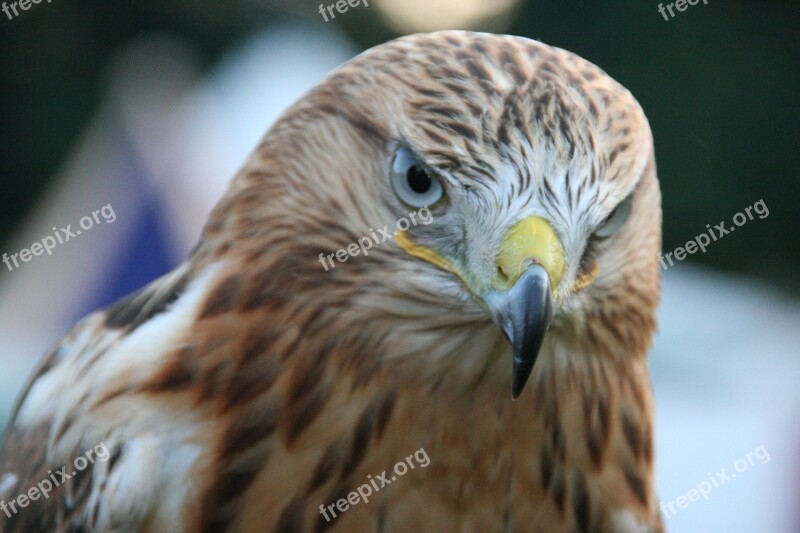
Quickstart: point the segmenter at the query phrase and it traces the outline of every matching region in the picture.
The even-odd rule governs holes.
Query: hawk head
[[[446,367],[481,366],[497,352],[512,350],[512,396],[519,396],[538,358],[549,338],[577,352],[621,357],[646,351],[653,328],[658,289],[657,251],[660,247],[660,201],[650,129],[641,108],[628,91],[595,66],[569,52],[523,38],[451,31],[405,37],[369,50],[333,73],[287,113],[256,150],[218,210],[227,214],[234,204],[247,204],[234,221],[228,216],[224,225],[238,227],[238,240],[252,240],[255,255],[264,245],[286,247],[279,276],[296,288],[299,282],[331,305],[348,301],[365,311],[351,322],[368,320],[399,342],[389,358],[425,353],[419,373],[433,377]],[[213,235],[223,224],[212,219],[206,239],[218,248],[229,245]],[[334,255],[367,236],[371,243],[354,254]],[[423,209],[432,219],[409,221],[409,214]]]

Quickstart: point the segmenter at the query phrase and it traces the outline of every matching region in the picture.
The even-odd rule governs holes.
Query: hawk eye
[[[397,151],[392,162],[391,177],[393,189],[399,198],[408,205],[419,208],[435,204],[442,198],[444,191],[440,181],[425,168],[408,148],[400,147]]]
[[[620,229],[620,228],[626,221],[630,214],[632,206],[632,198],[633,194],[631,194],[621,202],[620,202],[607,218],[598,228],[594,234],[596,237],[605,238],[610,236]]]

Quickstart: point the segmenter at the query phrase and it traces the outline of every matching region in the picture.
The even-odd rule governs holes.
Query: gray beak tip
[[[533,360],[529,363],[522,361],[518,361],[515,359],[513,364],[512,379],[512,400],[517,400],[523,390],[532,371],[533,365]]]
[[[522,392],[532,371],[553,314],[550,281],[548,273],[542,266],[534,264],[525,272],[511,289],[505,292],[490,292],[485,299],[497,324],[511,343],[513,351],[512,399],[517,399]]]

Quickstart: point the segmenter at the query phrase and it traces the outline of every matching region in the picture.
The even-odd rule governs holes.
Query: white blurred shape
[[[737,477],[712,490],[705,499],[677,506],[666,520],[667,531],[696,532],[720,531],[735,532],[767,531],[776,533],[796,531],[797,473],[800,469],[800,427],[797,422],[800,411],[800,343],[800,306],[778,291],[745,278],[715,274],[685,264],[667,271],[663,279],[660,330],[651,358],[657,412],[656,431],[657,482],[659,499],[667,505],[725,469]],[[770,454],[769,463],[758,462],[737,474],[733,465],[761,446]]]
[[[519,3],[519,0],[380,0],[374,4],[389,25],[403,33],[426,32],[444,29],[457,28],[461,29],[472,28],[491,19],[506,18]]]
[[[180,229],[184,243],[193,244],[210,210],[223,193],[228,182],[259,142],[266,131],[283,112],[330,71],[356,54],[357,50],[333,26],[290,23],[256,35],[235,48],[223,58],[208,82],[191,94],[168,120],[177,124],[179,131],[173,146],[180,163],[173,177],[179,184],[178,195],[167,194],[175,212],[181,213]]]

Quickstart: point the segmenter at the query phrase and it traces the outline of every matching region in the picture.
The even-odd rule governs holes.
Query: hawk
[[[17,407],[0,455],[0,525],[3,531],[276,532],[292,531],[661,532],[653,479],[653,403],[647,363],[659,295],[660,199],[650,127],[634,96],[597,67],[569,52],[525,38],[457,31],[406,36],[371,49],[334,71],[284,114],[251,154],[210,216],[197,247],[182,265],[129,297],[82,320],[40,364]],[[423,450],[430,463],[382,485],[357,506],[346,499],[358,487],[376,480],[415,450]],[[352,244],[389,226],[388,236],[360,255],[348,251]],[[417,209],[428,209],[431,223],[395,228],[394,222]],[[345,249],[349,253],[323,269],[318,257]],[[45,498],[42,479],[55,485]]]

